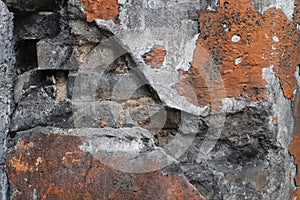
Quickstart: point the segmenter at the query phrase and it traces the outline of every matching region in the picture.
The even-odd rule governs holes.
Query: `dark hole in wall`
[[[16,43],[16,66],[17,74],[20,74],[24,72],[32,69],[37,68],[38,64],[37,59],[37,50],[36,45],[38,41],[39,40],[22,40]]]

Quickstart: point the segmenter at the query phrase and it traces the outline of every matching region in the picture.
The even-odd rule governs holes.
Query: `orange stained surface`
[[[79,147],[82,143],[81,138],[76,136],[68,136],[53,134],[34,133],[30,136],[24,137],[18,144],[17,149],[9,153],[7,159],[7,173],[13,186],[18,190],[13,199],[32,199],[32,194],[35,189],[39,199],[57,199],[64,200],[75,199],[92,200],[99,199],[112,200],[127,199],[138,200],[142,199],[153,200],[159,199],[174,200],[205,200],[187,180],[182,177],[170,174],[165,177],[160,170],[153,172],[139,174],[127,173],[111,168],[103,164],[89,153],[81,151]],[[123,162],[121,158],[119,162]]]
[[[144,60],[146,64],[148,64],[153,68],[159,68],[163,65],[165,57],[167,52],[165,48],[162,46],[156,45],[151,48],[150,52],[147,53],[143,55]]]
[[[280,81],[285,97],[291,99],[293,98],[293,93],[296,88],[296,81],[294,74],[298,61],[298,36],[296,27],[293,22],[288,20],[286,16],[281,9],[271,8],[265,11],[264,16],[254,9],[254,5],[250,0],[230,1],[221,0],[219,11],[201,11],[199,19],[201,32],[198,38],[195,52],[204,49],[202,53],[194,53],[194,59],[188,72],[180,71],[180,94],[195,102],[194,97],[190,95],[195,93],[197,97],[196,105],[201,106],[210,104],[212,99],[211,93],[214,93],[214,101],[217,101],[219,107],[222,103],[223,95],[218,95],[220,82],[224,84],[225,97],[233,97],[237,99],[247,99],[253,101],[258,101],[266,98],[266,88],[267,82],[262,76],[262,69],[268,67],[273,66],[273,71]],[[212,72],[218,71],[220,77],[215,78],[210,76]],[[207,57],[202,59],[198,58],[204,55]]]
[[[118,0],[80,0],[84,5],[87,18],[87,22],[91,22],[98,18],[105,20],[109,20],[110,19],[114,21],[114,22],[118,22],[118,15],[119,13],[118,8],[119,10],[118,4]]]

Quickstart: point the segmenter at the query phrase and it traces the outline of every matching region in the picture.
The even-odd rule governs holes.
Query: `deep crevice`
[[[30,40],[22,40],[16,43],[16,66],[17,74],[20,74],[24,72],[38,67],[37,52],[37,50],[36,45],[39,40],[35,40],[34,39]]]

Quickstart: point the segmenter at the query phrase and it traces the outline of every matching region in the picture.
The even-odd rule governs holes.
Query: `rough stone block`
[[[39,82],[40,84],[42,80],[41,71],[37,70],[32,70],[30,71],[18,76],[16,82],[15,80],[14,93],[14,100],[17,104],[19,102],[24,94],[28,93],[28,90],[31,90],[29,89],[38,85]]]
[[[13,132],[24,130],[32,128],[36,126],[46,126],[69,127],[73,127],[71,122],[69,122],[69,119],[72,114],[72,107],[70,103],[65,101],[58,103],[53,102],[55,101],[47,101],[40,99],[40,101],[24,101],[19,103],[13,114],[10,129]],[[44,91],[40,91],[42,95],[46,96],[47,95]]]
[[[64,69],[68,69],[67,64],[68,61],[72,53],[72,47],[64,44],[64,43],[49,39],[44,39],[46,40],[42,40],[37,43],[37,48],[38,68],[41,69],[58,69],[62,70]]]
[[[60,36],[56,37],[58,38],[41,40],[37,44],[37,53],[38,65],[38,69],[45,70],[78,70],[79,66],[84,62],[86,57],[94,46],[93,44],[79,45],[70,45],[68,41],[64,42],[64,38],[60,38]]]
[[[93,101],[95,102],[90,101],[78,102],[73,101],[72,103],[73,107],[73,116],[74,126],[77,128],[83,128],[90,127],[94,128],[107,127],[112,127],[116,128],[118,126],[119,110],[119,106],[117,103],[113,102],[101,102]]]
[[[33,39],[52,38],[56,36],[59,32],[60,30],[60,16],[58,13],[50,12],[41,12],[37,14],[30,14],[22,12],[17,12],[15,15],[15,20],[14,18],[15,26],[14,30],[15,38],[18,39],[22,39],[20,40],[29,39]]]
[[[53,0],[20,0],[22,1],[16,0],[6,0],[6,2],[7,6],[23,11],[37,11],[35,10],[44,11],[52,11],[56,9],[58,5],[57,6],[57,1]]]
[[[161,170],[155,171],[151,170],[160,163],[155,163],[155,155],[159,155],[160,149],[154,147],[147,133],[140,129],[128,130],[130,129],[97,129],[57,130],[54,132],[50,130],[37,129],[18,135],[24,135],[17,144],[17,148],[10,152],[7,161],[7,170],[11,183],[15,190],[19,191],[14,194],[14,198],[18,199],[23,198],[38,198],[42,197],[48,199],[52,198],[61,199],[106,199],[110,198],[115,199],[144,199],[155,200],[159,199],[200,200],[204,199],[186,179],[174,174],[164,175]],[[138,156],[142,158],[129,170],[149,170],[148,173],[129,173],[119,168],[123,164],[129,166],[134,163],[126,162],[126,158],[130,161],[136,161],[136,159],[130,159],[130,155]],[[122,155],[125,160],[116,158]],[[166,157],[158,161],[166,161]],[[114,153],[107,157],[108,152]],[[156,152],[153,156],[150,152]],[[146,156],[148,152],[150,157]]]
[[[12,121],[10,129],[12,131],[25,130],[39,125],[50,126],[55,125],[61,127],[73,127],[72,123],[69,119],[72,113],[72,107],[70,102],[60,98],[65,95],[61,93],[65,92],[60,89],[64,86],[60,84],[68,84],[66,83],[61,83],[60,77],[58,76],[59,72],[55,71],[32,70],[23,74],[19,76],[16,82],[14,89],[14,99],[18,104],[14,111],[12,117]]]
[[[71,29],[71,34],[80,38],[80,43],[85,42],[85,41],[91,43],[99,43],[101,40],[103,35],[97,26],[93,24],[87,24],[86,22],[79,20],[70,20],[69,23],[69,25]]]

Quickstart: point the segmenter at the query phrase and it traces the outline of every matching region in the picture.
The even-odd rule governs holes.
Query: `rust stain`
[[[195,98],[191,96],[191,91],[187,90],[186,85],[192,86],[193,92],[197,97],[196,105],[203,106],[212,102],[210,89],[214,92],[218,93],[218,91],[213,91],[214,87],[218,88],[219,81],[211,79],[209,87],[203,77],[210,76],[210,70],[217,70],[222,78],[225,90],[226,97],[233,97],[237,99],[247,99],[253,101],[258,101],[266,98],[266,82],[262,77],[262,69],[266,67],[272,66],[276,76],[279,78],[285,97],[290,99],[293,98],[293,93],[297,86],[294,74],[297,65],[298,49],[298,37],[296,27],[294,23],[288,20],[286,16],[281,9],[271,8],[267,10],[263,16],[255,10],[254,5],[250,0],[233,1],[221,0],[219,11],[209,11],[201,12],[199,19],[201,32],[197,41],[197,46],[194,53],[194,59],[188,72],[180,71],[180,94],[188,98],[190,100]],[[206,54],[210,55],[210,61],[206,58],[198,58]],[[222,99],[215,100],[221,105]],[[203,48],[206,52],[201,53]]]
[[[293,138],[292,142],[289,147],[289,151],[294,157],[294,162],[297,168],[297,173],[295,177],[295,183],[297,187],[300,187],[300,171],[299,173],[300,167],[300,92],[298,87],[298,90],[295,96],[293,104],[293,111],[295,123],[294,128],[293,134]],[[295,26],[299,25],[300,23],[300,0],[296,0],[295,2],[294,15],[294,22]],[[292,193],[291,198],[291,200],[298,199],[300,198],[300,188],[298,188]],[[298,53],[298,65],[300,62],[300,47],[296,52]],[[295,43],[297,43],[296,40]],[[299,36],[299,31],[298,34]]]
[[[103,164],[89,153],[81,151],[79,147],[82,143],[80,137],[54,134],[33,133],[31,136],[24,137],[18,145],[16,150],[8,154],[7,159],[7,172],[12,184],[20,193],[15,194],[13,199],[17,200],[30,199],[34,189],[37,189],[38,199],[58,199],[62,200],[77,199],[91,200],[96,199],[109,199],[113,200],[124,199],[140,200],[141,199],[154,200],[158,199],[197,200],[204,200],[203,196],[200,195],[189,182],[182,177],[170,174],[167,176],[162,175],[161,171],[152,172],[141,174],[134,174],[126,173],[110,168]],[[23,149],[22,145],[28,143],[33,144],[29,148]],[[26,166],[26,170],[19,167],[19,163]],[[35,170],[27,170],[31,168],[38,168]]]
[[[295,25],[298,26],[296,25],[300,26],[300,0],[295,0],[294,15],[293,13],[294,21]],[[298,65],[300,62],[300,48],[298,48]],[[298,35],[299,37],[297,38],[300,38],[300,33],[298,30]]]
[[[26,150],[33,147],[34,144],[31,142],[25,143],[24,141],[20,141],[19,146],[21,148],[25,150]]]
[[[109,20],[110,19],[117,23],[118,21],[118,13],[119,15],[118,6],[118,0],[80,0],[84,5],[85,6],[85,10],[87,17],[87,22],[91,22],[98,18],[105,20]]]
[[[147,53],[143,55],[144,60],[146,64],[148,64],[153,68],[157,68],[158,70],[162,66],[167,52],[165,48],[162,46],[156,45],[154,46],[153,46],[151,50]]]
[[[292,194],[290,200],[296,200],[300,199],[300,189],[299,188],[295,190]]]
[[[17,158],[15,157],[9,161],[12,166],[14,166],[17,171],[24,172],[33,171],[33,167],[29,167],[28,164],[29,163],[23,162],[22,162],[20,158]]]

